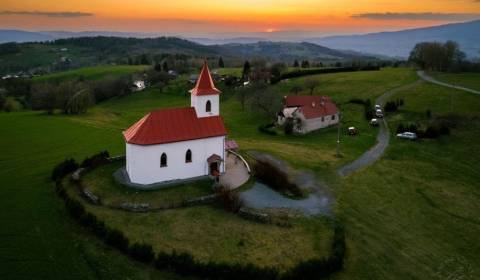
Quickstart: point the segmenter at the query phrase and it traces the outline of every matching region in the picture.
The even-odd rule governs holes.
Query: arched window
[[[160,163],[160,167],[166,167],[167,165],[167,156],[164,152],[161,156]]]
[[[337,116],[333,115],[332,116],[332,120],[335,120],[335,117]]]
[[[209,99],[206,104],[206,112],[211,112],[211,103]]]
[[[186,163],[188,163],[192,162],[192,153],[190,149],[188,149],[186,153],[185,160]]]

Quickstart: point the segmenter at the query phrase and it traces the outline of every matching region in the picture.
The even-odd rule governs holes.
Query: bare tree
[[[310,91],[310,95],[313,95],[314,91],[317,86],[319,86],[319,81],[317,79],[309,78],[305,80],[305,87],[309,89]]]

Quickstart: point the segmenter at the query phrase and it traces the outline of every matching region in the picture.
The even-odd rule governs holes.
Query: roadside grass
[[[428,74],[440,81],[463,87],[470,88],[475,90],[480,91],[480,73],[456,73],[434,72],[429,72]]]
[[[430,108],[435,116],[451,116],[451,107],[459,122],[449,135],[434,140],[406,141],[392,137],[390,146],[382,160],[367,168],[348,177],[342,182],[337,190],[338,208],[337,212],[346,224],[350,251],[345,271],[339,275],[338,279],[474,279],[480,278],[480,260],[479,256],[480,248],[477,241],[480,230],[479,208],[480,188],[478,163],[480,159],[478,136],[480,132],[480,97],[471,94],[449,89],[426,83],[421,83],[414,88],[400,92],[396,96],[405,100],[405,105],[398,114],[388,120],[393,134],[398,121],[426,121],[425,110]],[[453,107],[449,105],[453,95]]]
[[[212,194],[212,181],[208,179],[179,186],[176,186],[163,189],[147,191],[138,190],[133,188],[129,188],[116,182],[113,177],[113,173],[121,167],[125,166],[125,162],[121,161],[101,166],[87,173],[83,178],[83,186],[89,189],[94,194],[100,198],[103,204],[111,206],[118,206],[125,202],[132,203],[149,203],[152,208],[166,206],[183,202],[184,200]]]
[[[72,79],[77,79],[82,78],[86,80],[98,80],[107,76],[121,76],[121,75],[138,73],[145,70],[150,66],[146,65],[106,65],[104,66],[86,67],[67,71],[59,72],[41,76],[35,77],[33,79],[34,82],[56,81],[58,82],[67,80]]]

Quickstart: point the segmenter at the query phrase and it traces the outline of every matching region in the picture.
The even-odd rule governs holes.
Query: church
[[[145,185],[171,181],[198,178],[210,175],[216,177],[225,172],[225,140],[227,133],[223,120],[220,115],[219,98],[221,91],[216,88],[213,81],[206,60],[194,88],[190,90],[191,98],[191,106],[184,108],[171,108],[152,111],[122,133],[126,142],[126,171],[132,183]]]

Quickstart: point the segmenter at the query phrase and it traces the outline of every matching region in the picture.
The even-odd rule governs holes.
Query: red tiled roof
[[[216,95],[221,93],[221,91],[216,88],[213,82],[213,80],[210,73],[207,62],[205,61],[202,69],[195,86],[192,90],[190,90],[191,94],[198,95]]]
[[[144,145],[162,144],[167,143],[206,138],[226,135],[227,133],[223,120],[220,116],[216,116],[200,118],[197,117],[195,109],[193,107],[189,108],[178,108],[159,110],[149,113],[129,128],[123,132],[126,142],[131,144]]]
[[[306,117],[304,118],[311,119],[331,115],[338,113],[338,109],[336,106],[328,96],[287,96],[285,99],[285,107],[299,107],[298,111],[302,113]]]

